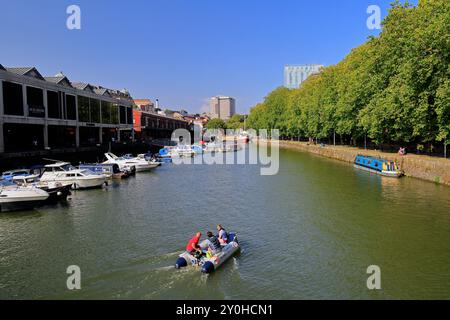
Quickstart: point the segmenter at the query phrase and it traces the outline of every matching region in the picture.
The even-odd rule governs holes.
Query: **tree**
[[[450,62],[450,2],[446,0],[420,0],[417,6],[413,7],[408,3],[394,2],[387,16],[383,22],[383,30],[378,37],[370,37],[365,43],[354,49],[337,65],[324,68],[320,74],[309,77],[299,88],[293,90],[278,88],[267,95],[263,102],[252,108],[248,120],[248,126],[255,129],[279,129],[283,137],[327,138],[335,134],[351,139],[355,142],[362,137],[368,137],[378,144],[387,143],[432,143],[436,141],[448,141],[450,137]]]
[[[206,128],[209,129],[224,129],[224,131],[227,127],[227,126],[224,120],[217,118],[213,119],[212,119],[207,123]]]
[[[244,125],[245,117],[244,115],[236,114],[235,114],[226,122],[227,128],[228,129],[238,130],[239,129],[243,129]]]

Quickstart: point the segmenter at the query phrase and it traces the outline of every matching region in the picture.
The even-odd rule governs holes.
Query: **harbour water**
[[[450,298],[450,188],[410,178],[395,179],[371,175],[347,164],[295,151],[281,150],[279,175],[262,177],[258,166],[242,165],[215,166],[205,165],[164,165],[153,172],[138,174],[135,178],[113,183],[106,189],[74,192],[68,204],[31,211],[0,214],[0,299],[26,298],[39,299],[329,299],[343,298],[356,299]],[[189,238],[197,231],[213,229],[216,223],[222,223],[227,229],[238,233],[243,250],[239,255],[226,263],[215,274],[203,275],[194,270],[175,270],[173,264]],[[367,268],[370,264],[381,267],[382,290],[367,290]],[[68,291],[66,268],[74,264],[81,268],[81,291]]]

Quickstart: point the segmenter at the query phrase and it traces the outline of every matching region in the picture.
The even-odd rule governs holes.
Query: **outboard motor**
[[[202,268],[201,272],[204,273],[209,274],[213,272],[215,268],[213,263],[209,261],[205,263]]]
[[[181,257],[179,257],[176,262],[175,267],[177,269],[184,268],[182,267],[187,267],[187,262],[185,258]]]

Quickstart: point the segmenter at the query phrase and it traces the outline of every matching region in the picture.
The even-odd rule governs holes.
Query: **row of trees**
[[[253,107],[246,124],[255,129],[279,129],[282,136],[324,139],[337,135],[346,137],[354,142],[368,137],[377,144],[404,143],[430,143],[436,141],[447,142],[450,137],[450,0],[420,0],[417,6],[395,2],[383,22],[383,30],[378,37],[372,37],[364,44],[356,48],[342,61],[336,65],[324,68],[321,73],[310,77],[297,89],[278,88],[269,94],[263,102]]]

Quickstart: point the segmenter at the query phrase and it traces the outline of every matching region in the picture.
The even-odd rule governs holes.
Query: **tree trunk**
[[[444,158],[447,158],[447,140],[445,140],[444,143]]]

